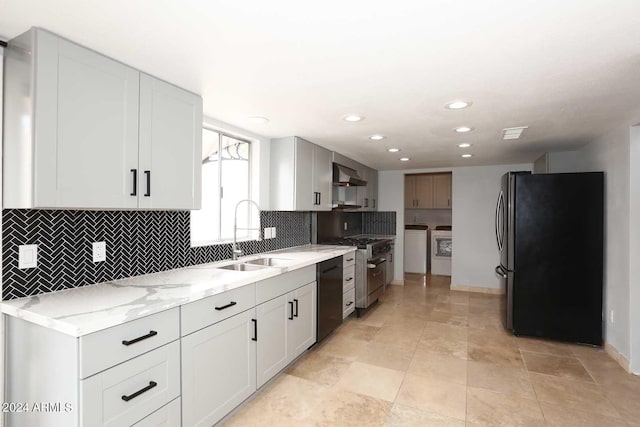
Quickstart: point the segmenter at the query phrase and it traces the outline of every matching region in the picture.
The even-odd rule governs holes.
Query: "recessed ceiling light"
[[[397,148],[390,148],[386,151],[393,153],[399,152],[401,150]]]
[[[457,147],[462,148],[468,148],[472,146],[472,144],[468,143],[460,143],[462,144],[458,144]]]
[[[398,160],[405,162],[410,160],[411,159],[407,157],[403,157]]]
[[[468,154],[462,154],[461,157],[465,158],[469,158],[473,156],[474,155],[470,154],[466,153]]]
[[[251,122],[257,124],[265,124],[270,122],[270,120],[268,118],[260,116],[250,116],[246,118]]]
[[[455,132],[460,133],[466,133],[472,131],[474,128],[466,126],[462,126],[455,128]]]
[[[378,134],[374,134],[369,137],[369,139],[377,141],[377,140],[381,140],[387,137],[383,136],[385,135]]]
[[[454,101],[449,103],[444,106],[448,109],[456,110],[459,109],[463,109],[468,107],[472,105],[472,101],[467,101],[457,100],[459,101]]]
[[[343,117],[343,121],[344,120],[348,122],[358,122],[364,120],[364,117],[360,115],[355,114],[351,114]]]

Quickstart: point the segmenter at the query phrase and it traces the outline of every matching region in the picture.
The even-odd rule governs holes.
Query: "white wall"
[[[629,305],[630,319],[630,367],[632,372],[640,373],[640,311],[637,306],[640,301],[640,261],[640,126],[631,127],[630,154],[629,162],[630,166],[630,187],[629,216],[630,220],[629,227],[629,257],[630,261],[629,280],[630,292],[628,301]]]
[[[508,165],[405,170],[401,171],[379,171],[379,210],[384,211],[396,211],[396,260],[394,271],[394,280],[403,280],[404,240],[404,226],[405,222],[404,205],[404,175],[410,173],[420,173],[452,171],[452,214],[453,239],[452,284],[472,287],[495,288],[499,287],[499,279],[495,276],[494,268],[499,257],[494,235],[494,219],[496,198],[500,188],[500,178],[503,173],[514,170],[532,170],[533,164]]]
[[[605,251],[604,304],[606,317],[605,330],[605,340],[627,358],[630,354],[630,297],[629,274],[630,268],[629,247],[629,235],[630,147],[630,127],[623,127],[612,131],[582,148],[577,154],[581,171],[605,171]],[[614,313],[614,322],[610,322],[612,309]]]
[[[495,273],[494,269],[500,263],[500,256],[497,247],[495,235],[495,211],[498,194],[500,190],[502,175],[510,171],[532,171],[532,164],[516,164],[512,165],[482,166],[458,168],[453,171],[453,241],[454,255],[452,261],[452,286],[476,287],[496,289],[501,289],[501,280]]]

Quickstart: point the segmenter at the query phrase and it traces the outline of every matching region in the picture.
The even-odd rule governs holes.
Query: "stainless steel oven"
[[[356,250],[356,308],[360,310],[368,308],[372,304],[381,296],[384,291],[384,287],[386,280],[387,258],[389,250],[385,249],[390,245],[386,244],[384,248],[380,247],[373,251],[362,249]]]

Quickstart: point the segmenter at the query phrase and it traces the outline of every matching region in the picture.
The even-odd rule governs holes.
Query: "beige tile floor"
[[[640,378],[628,374],[601,349],[528,338],[513,337],[502,328],[498,296],[450,291],[448,277],[407,275],[405,286],[391,286],[376,307],[360,319],[350,318],[326,340],[312,349],[284,373],[258,393],[225,422],[225,426],[537,426],[640,426]]]

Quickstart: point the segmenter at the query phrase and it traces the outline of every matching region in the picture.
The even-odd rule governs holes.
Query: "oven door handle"
[[[367,263],[367,268],[371,269],[375,269],[376,268],[383,263],[387,261],[386,260],[385,258],[379,258],[374,262],[371,263]]]

